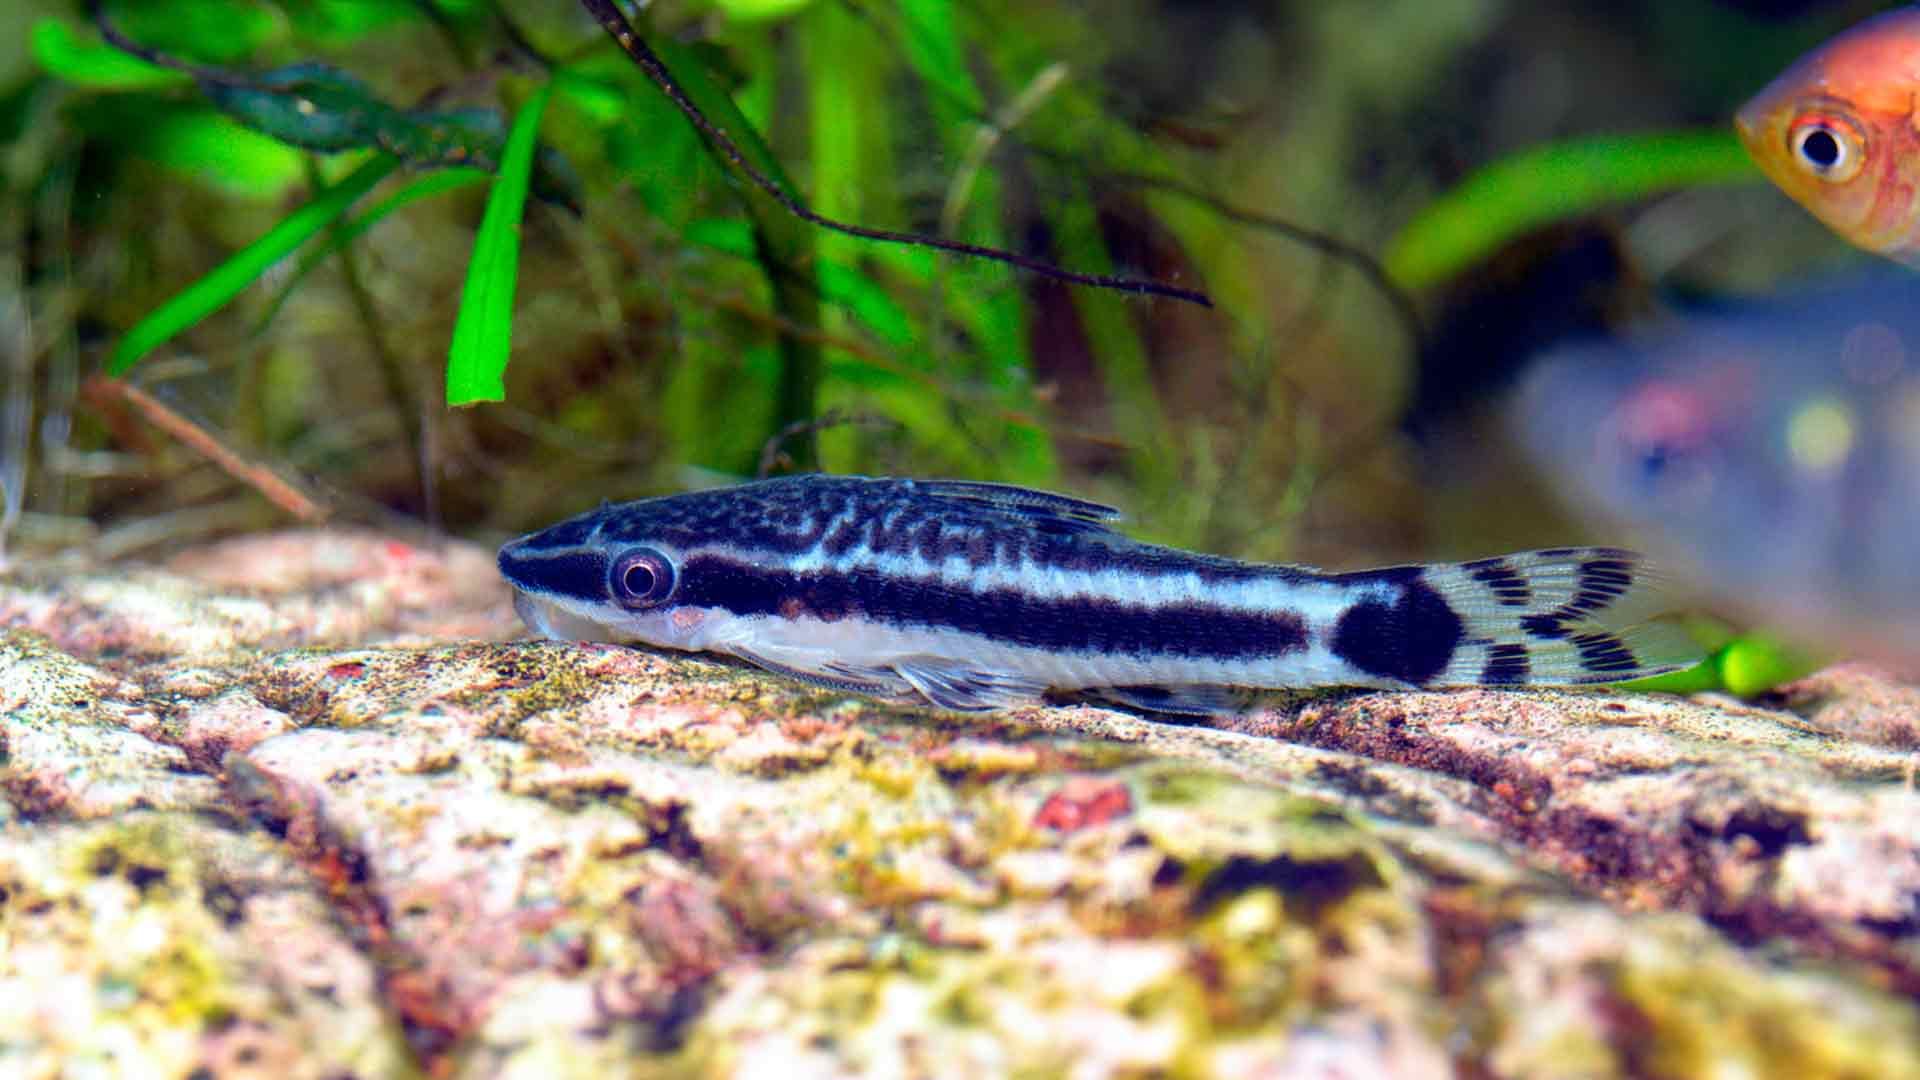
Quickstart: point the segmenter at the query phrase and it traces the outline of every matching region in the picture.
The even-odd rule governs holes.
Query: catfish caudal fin
[[[1423,579],[1443,596],[1462,624],[1461,641],[1431,685],[1559,685],[1621,682],[1690,667],[1705,659],[1705,652],[1676,621],[1674,597],[1638,553],[1610,548],[1563,548],[1526,552],[1458,564],[1429,566]]]

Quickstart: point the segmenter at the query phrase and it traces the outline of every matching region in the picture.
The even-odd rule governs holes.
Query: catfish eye
[[[1809,114],[1797,120],[1789,130],[1788,141],[1792,158],[1801,169],[1825,181],[1839,183],[1852,179],[1863,168],[1865,157],[1865,144],[1856,127],[1846,119],[1826,114]]]
[[[612,597],[620,606],[633,610],[649,608],[666,600],[673,593],[675,578],[672,563],[662,554],[652,549],[638,548],[624,553],[613,563],[609,581]]]

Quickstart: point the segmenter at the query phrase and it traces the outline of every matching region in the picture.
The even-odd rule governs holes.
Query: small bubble
[[[1841,345],[1841,363],[1849,378],[1859,384],[1867,386],[1885,385],[1901,374],[1906,366],[1906,352],[1901,335],[1883,322],[1873,321],[1860,324],[1847,333]]]
[[[1822,471],[1838,466],[1849,456],[1855,440],[1856,426],[1854,412],[1845,402],[1831,396],[1821,396],[1810,400],[1793,413],[1787,424],[1787,446],[1791,462],[1798,468]]]

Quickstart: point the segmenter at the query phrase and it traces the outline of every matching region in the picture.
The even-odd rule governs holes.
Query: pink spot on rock
[[[1087,777],[1076,777],[1069,780],[1043,803],[1032,820],[1035,826],[1065,832],[1108,822],[1132,812],[1131,795],[1123,782]]]

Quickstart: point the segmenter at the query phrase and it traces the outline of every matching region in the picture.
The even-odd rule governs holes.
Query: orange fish
[[[1794,63],[1737,112],[1736,126],[1745,147],[1769,179],[1839,235],[1864,249],[1920,265],[1920,6],[1909,6],[1859,23]]]

